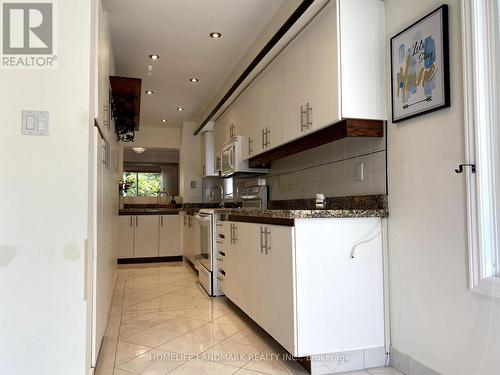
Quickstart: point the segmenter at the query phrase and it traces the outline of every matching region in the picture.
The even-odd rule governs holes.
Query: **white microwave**
[[[243,150],[244,140],[243,136],[235,136],[223,145],[221,156],[221,177],[230,177],[237,174],[246,173],[268,173],[270,170],[263,168],[250,168],[248,164],[248,160],[243,160]]]

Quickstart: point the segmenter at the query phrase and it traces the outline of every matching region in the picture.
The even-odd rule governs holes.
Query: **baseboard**
[[[391,346],[390,353],[390,362],[391,366],[406,375],[440,375],[442,374],[434,370],[420,362],[416,360],[410,356],[399,351],[392,347]]]
[[[385,365],[387,357],[386,351],[384,346],[376,347],[350,351],[336,353],[332,353],[310,357],[311,363],[311,375],[322,375],[347,372],[364,370],[369,368],[382,367]]]
[[[165,256],[161,257],[154,257],[132,258],[121,258],[117,259],[117,264],[138,264],[147,263],[170,262],[179,262],[183,260],[183,256]]]

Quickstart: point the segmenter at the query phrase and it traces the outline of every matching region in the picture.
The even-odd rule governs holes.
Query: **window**
[[[162,173],[129,172],[125,172],[123,176],[123,180],[125,183],[124,196],[133,197],[157,197],[162,190]]]
[[[467,173],[467,208],[470,287],[477,292],[493,296],[500,297],[500,121],[500,0],[462,0],[463,32],[464,96],[466,140],[466,154],[467,162],[476,165],[477,170],[475,174],[469,169]]]

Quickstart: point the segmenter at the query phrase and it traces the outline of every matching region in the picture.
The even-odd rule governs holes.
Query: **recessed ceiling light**
[[[194,83],[200,82],[199,81],[199,79],[197,78],[190,78],[190,81]]]
[[[152,60],[157,60],[161,57],[160,56],[156,54],[153,54],[149,55],[149,58]]]
[[[168,122],[167,121],[167,119],[162,119],[161,121],[164,123]]]
[[[182,107],[178,107],[177,109],[178,111],[182,111],[185,109]]]
[[[147,90],[145,93],[148,95],[152,95],[154,92],[151,90]]]
[[[210,37],[216,39],[221,38],[222,34],[223,33],[217,32],[212,32],[208,35],[210,35]]]

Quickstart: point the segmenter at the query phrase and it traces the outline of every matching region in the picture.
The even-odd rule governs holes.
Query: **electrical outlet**
[[[356,181],[360,182],[364,181],[364,163],[362,162],[358,162],[356,165]]]

